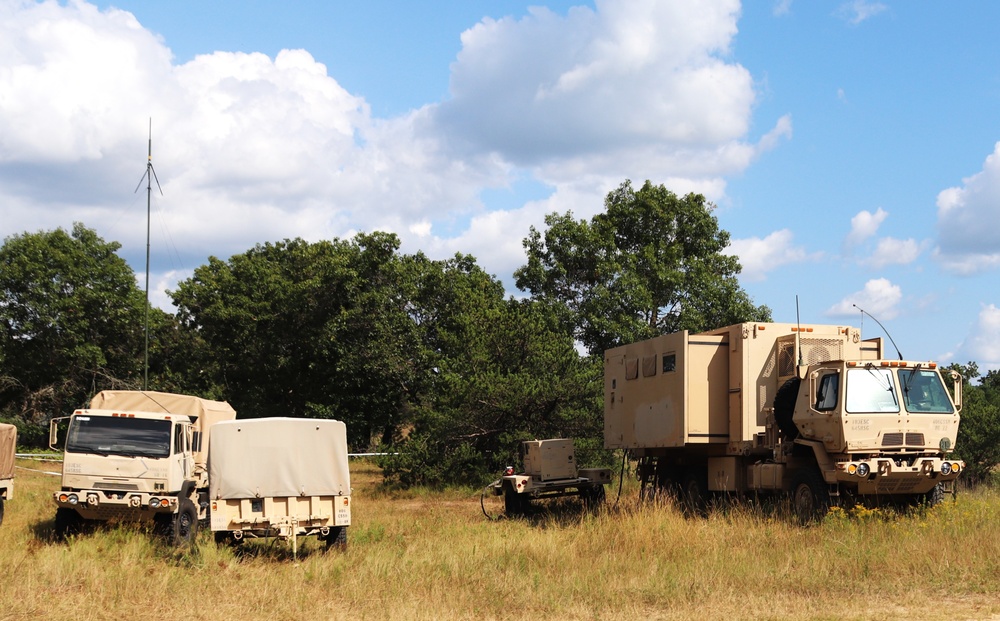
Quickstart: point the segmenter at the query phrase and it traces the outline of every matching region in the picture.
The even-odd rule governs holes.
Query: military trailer
[[[0,525],[3,521],[6,501],[13,498],[13,484],[15,464],[16,442],[16,426],[0,423]]]
[[[954,399],[948,391],[935,362],[884,359],[882,338],[863,340],[858,329],[844,326],[767,323],[743,323],[694,335],[683,331],[605,351],[605,447],[628,450],[639,460],[638,470],[643,492],[666,489],[676,491],[686,509],[701,512],[710,497],[721,494],[789,494],[795,512],[801,520],[815,519],[840,500],[872,500],[904,503],[937,502],[949,491],[965,464],[951,456],[959,425],[961,405],[961,379],[956,376]]]
[[[218,542],[237,543],[246,539],[269,537],[292,541],[294,555],[297,551],[297,538],[301,536],[317,536],[330,547],[346,549],[348,528],[351,522],[351,493],[345,423],[334,420],[262,418],[218,423],[213,429],[209,465],[210,474],[211,526]]]
[[[59,450],[59,429],[68,423],[63,448],[64,456],[61,489],[53,494],[56,505],[55,533],[58,539],[79,531],[87,521],[152,521],[160,532],[176,545],[189,544],[196,536],[200,520],[208,520],[209,494],[208,452],[211,428],[218,422],[235,419],[236,413],[228,403],[203,399],[193,396],[147,391],[102,391],[93,398],[89,408],[76,410],[71,416],[53,419],[50,428],[50,447]]]
[[[528,511],[532,499],[544,499],[568,496],[580,496],[587,506],[593,508],[603,503],[606,495],[604,486],[610,482],[612,472],[606,468],[577,468],[573,439],[554,439],[523,441],[518,449],[524,465],[524,473],[516,474],[513,466],[506,467],[504,475],[490,486],[494,494],[504,496],[505,514],[509,517],[521,516]]]

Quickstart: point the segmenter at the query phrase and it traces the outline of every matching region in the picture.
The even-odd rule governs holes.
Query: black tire
[[[606,491],[603,484],[599,484],[592,486],[581,488],[581,494],[585,507],[591,511],[596,511],[606,502]]]
[[[830,506],[830,495],[826,484],[819,472],[812,469],[799,469],[793,474],[790,492],[792,509],[797,520],[802,524],[807,524],[819,521],[828,513]]]
[[[62,541],[71,535],[75,535],[81,532],[84,522],[83,518],[75,510],[67,508],[58,508],[56,512],[54,526],[54,534],[57,540]]]
[[[793,440],[798,437],[799,432],[793,421],[794,410],[800,387],[800,379],[796,377],[785,382],[778,390],[775,396],[773,404],[775,421],[786,440]]]
[[[527,512],[529,501],[526,495],[516,492],[511,484],[505,483],[503,488],[504,496],[505,513],[509,518],[513,518],[522,516]]]
[[[329,534],[325,539],[327,550],[335,549],[341,552],[345,552],[347,548],[347,526],[339,526],[337,527],[332,527]]]
[[[942,484],[938,483],[929,491],[919,496],[919,506],[927,507],[928,508],[933,507],[943,502],[945,493]]]
[[[171,545],[175,547],[186,547],[192,545],[196,539],[199,525],[197,509],[193,502],[187,498],[182,498],[177,512],[173,514],[170,522],[171,526],[168,538]]]
[[[707,469],[697,468],[688,471],[683,477],[679,490],[679,499],[683,512],[690,517],[707,517],[710,495],[707,484]]]

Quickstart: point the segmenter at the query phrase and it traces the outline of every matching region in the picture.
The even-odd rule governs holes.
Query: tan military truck
[[[71,416],[53,419],[50,428],[50,447],[64,452],[61,489],[53,494],[56,505],[55,534],[60,538],[79,531],[86,521],[151,521],[175,546],[190,543],[197,534],[199,520],[208,520],[209,477],[207,466],[210,430],[215,423],[236,418],[236,413],[228,403],[203,399],[193,396],[147,391],[104,391],[93,397],[89,408],[76,410]],[[60,447],[60,429],[66,429],[64,441]]]
[[[13,497],[13,484],[15,464],[16,442],[16,426],[0,423],[0,525],[3,521],[6,501]]]
[[[351,493],[345,423],[334,420],[275,418],[261,418],[217,423],[213,428],[209,460],[210,480],[211,528],[218,542],[237,543],[246,539],[269,537],[292,541],[293,554],[297,553],[297,538],[301,536],[317,536],[330,547],[347,548],[347,529],[351,523]]]
[[[767,323],[743,323],[693,335],[683,331],[605,351],[605,447],[627,449],[639,460],[638,472],[643,490],[674,489],[687,509],[700,512],[712,494],[789,493],[796,516],[805,521],[824,515],[831,504],[844,499],[937,503],[953,486],[965,463],[951,457],[959,425],[961,405],[961,381],[956,379],[954,399],[948,391],[935,362],[884,359],[881,338],[862,340],[859,329],[844,326]]]
[[[604,502],[606,496],[605,487],[611,481],[611,471],[607,468],[578,468],[573,440],[568,438],[522,441],[518,449],[524,468],[523,473],[516,473],[513,466],[507,467],[502,477],[488,486],[496,496],[504,495],[505,514],[509,517],[516,517],[528,512],[532,499],[546,499],[569,496],[579,496],[588,508],[595,508]]]

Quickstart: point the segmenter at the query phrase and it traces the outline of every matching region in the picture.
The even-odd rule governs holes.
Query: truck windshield
[[[903,402],[907,411],[918,413],[953,413],[953,407],[940,376],[936,371],[916,369],[908,370],[900,369],[898,373],[903,392]]]
[[[899,405],[896,394],[894,377],[891,371],[887,369],[879,369],[870,366],[860,369],[848,369],[846,393],[846,410],[851,413],[899,413]]]
[[[66,447],[67,452],[140,457],[152,457],[161,458],[170,456],[171,422],[166,420],[156,420],[137,418],[78,415],[73,417],[68,433]]]

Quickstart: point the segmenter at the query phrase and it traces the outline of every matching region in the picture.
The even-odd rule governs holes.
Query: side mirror
[[[65,430],[68,429],[68,422],[71,417],[58,417],[50,420],[49,448],[52,450],[62,451],[65,440]],[[60,432],[62,432],[62,438],[60,438]]]

